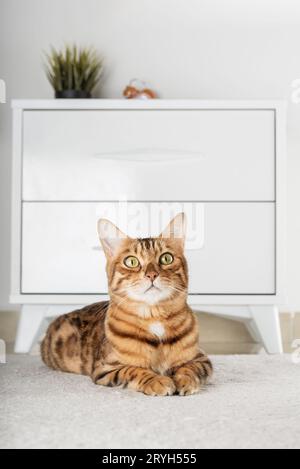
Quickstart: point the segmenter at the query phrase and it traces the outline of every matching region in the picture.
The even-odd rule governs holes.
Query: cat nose
[[[150,279],[152,282],[158,277],[158,273],[155,271],[148,271],[150,272],[146,272],[146,277]]]
[[[154,263],[150,262],[147,267],[145,271],[145,276],[151,280],[153,282],[158,277],[159,273],[158,274],[157,269]]]

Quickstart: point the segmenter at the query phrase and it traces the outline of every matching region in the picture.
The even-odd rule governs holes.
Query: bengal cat
[[[123,386],[154,396],[162,396],[175,394],[186,395],[197,393],[212,374],[212,365],[209,359],[199,348],[198,321],[187,304],[188,272],[186,260],[184,256],[185,216],[182,212],[174,218],[160,236],[155,238],[133,239],[126,236],[112,223],[104,219],[99,220],[98,225],[99,236],[107,259],[107,271],[110,300],[93,304],[76,311],[60,316],[50,324],[41,346],[42,359],[51,368],[64,371],[89,375],[96,384],[107,386]]]

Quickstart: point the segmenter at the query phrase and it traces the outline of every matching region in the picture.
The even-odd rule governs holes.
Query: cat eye
[[[168,265],[172,263],[174,259],[173,255],[172,254],[167,252],[167,253],[162,254],[159,259],[160,264],[164,265]]]
[[[139,266],[139,260],[134,256],[129,256],[125,258],[124,261],[125,266],[129,268],[135,268]]]

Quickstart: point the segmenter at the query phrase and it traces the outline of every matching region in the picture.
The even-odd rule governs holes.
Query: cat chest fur
[[[159,338],[163,338],[165,335],[165,328],[163,324],[159,321],[155,321],[149,325],[149,332],[155,336]]]
[[[105,331],[108,338],[119,361],[124,364],[139,366],[147,368],[151,368],[163,374],[172,364],[173,360],[170,353],[170,347],[164,344],[164,340],[168,337],[167,325],[159,320],[148,321],[150,320],[140,319],[136,328],[129,327],[124,323],[118,322],[111,318]],[[122,327],[122,335],[120,330],[115,330]]]

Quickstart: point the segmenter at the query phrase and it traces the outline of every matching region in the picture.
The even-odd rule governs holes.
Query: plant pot
[[[91,93],[84,90],[63,90],[61,91],[56,91],[55,94],[55,98],[64,99],[86,99],[91,98]]]

